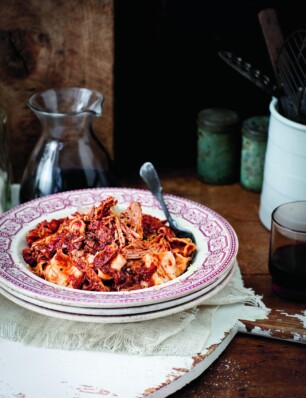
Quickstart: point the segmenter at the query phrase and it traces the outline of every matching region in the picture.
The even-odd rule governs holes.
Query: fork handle
[[[140,175],[147,185],[150,190],[154,196],[158,201],[159,202],[166,217],[171,227],[177,228],[176,227],[175,223],[170,214],[166,206],[162,192],[162,187],[157,173],[152,163],[148,162],[146,162],[141,166],[140,171]]]

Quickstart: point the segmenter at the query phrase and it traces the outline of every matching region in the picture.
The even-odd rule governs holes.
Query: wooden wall
[[[94,127],[97,135],[104,143],[109,152],[113,155],[113,106],[114,99],[113,88],[114,40],[114,17],[113,0],[1,0],[0,7],[0,103],[7,112],[9,124],[12,166],[15,182],[19,181],[30,152],[40,133],[40,124],[27,105],[28,99],[33,93],[50,88],[75,86],[96,89],[104,95],[103,116],[96,119]]]

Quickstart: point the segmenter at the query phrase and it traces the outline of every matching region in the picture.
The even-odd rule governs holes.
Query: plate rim
[[[228,277],[232,270],[237,265],[237,259],[234,259],[232,266],[210,285],[206,286],[202,289],[196,291],[187,295],[178,297],[170,300],[141,306],[139,305],[132,307],[122,307],[102,308],[104,307],[97,308],[69,306],[40,300],[23,294],[3,285],[0,280],[0,289],[17,298],[40,307],[43,307],[47,309],[55,310],[82,315],[102,315],[104,316],[138,314],[149,312],[158,311],[162,309],[166,309],[178,305],[182,304],[210,292],[224,280]]]
[[[185,279],[177,278],[171,282],[149,288],[125,292],[85,292],[81,290],[65,288],[47,282],[28,271],[27,277],[41,285],[43,290],[37,291],[28,290],[15,280],[9,280],[3,277],[1,267],[0,269],[0,279],[3,284],[8,286],[27,295],[33,295],[41,300],[50,301],[60,304],[63,300],[66,305],[98,306],[99,307],[103,304],[104,307],[125,306],[133,306],[142,305],[147,302],[143,299],[143,296],[153,296],[148,299],[148,303],[152,304],[156,302],[169,300],[184,294],[189,294],[204,287],[205,283],[201,285],[193,286],[183,293],[162,296],[162,293],[174,285],[182,284],[186,284]],[[17,219],[17,215],[28,209],[35,213],[40,206],[45,209],[49,206],[51,202],[56,203],[57,199],[63,202],[64,206],[64,210],[74,208],[65,215],[72,214],[77,208],[77,200],[73,205],[73,199],[69,201],[69,197],[76,198],[83,198],[86,202],[86,196],[91,196],[91,203],[87,206],[92,206],[102,200],[101,197],[121,195],[129,197],[129,200],[138,196],[146,197],[147,203],[141,203],[144,208],[152,207],[150,208],[161,210],[160,206],[150,191],[140,188],[99,188],[83,189],[63,192],[32,200],[7,211],[0,216],[0,231],[2,231],[2,221],[13,216]],[[222,270],[220,269],[216,276],[220,274],[230,267],[231,263],[237,256],[239,243],[236,233],[231,224],[222,216],[213,210],[202,204],[170,193],[164,194],[166,203],[170,204],[177,203],[191,209],[205,212],[206,216],[211,216],[214,221],[218,220],[222,225],[232,239],[231,248]],[[35,219],[36,224],[41,220],[59,211],[58,209],[49,210],[47,213],[31,219],[33,223]],[[44,289],[54,291],[54,296],[48,296]],[[65,292],[67,296],[59,298],[57,294],[61,292]],[[19,268],[17,272],[24,274],[24,270]],[[89,302],[84,300],[90,297],[93,297]],[[109,302],[102,300],[108,297]],[[77,295],[76,299],[69,298]],[[11,241],[13,241],[15,235],[13,234]],[[10,259],[13,263],[12,253]],[[9,248],[5,251],[9,254]],[[118,297],[120,301],[116,301]]]
[[[38,314],[64,320],[71,321],[98,323],[104,324],[137,323],[156,319],[165,317],[186,311],[199,305],[205,304],[205,301],[209,299],[215,295],[225,287],[233,277],[234,273],[238,266],[238,262],[235,262],[227,276],[210,291],[198,297],[178,305],[156,311],[137,314],[115,315],[94,315],[69,313],[53,310],[45,307],[41,307],[23,300],[14,296],[7,292],[3,293],[3,290],[0,286],[0,293],[9,300],[20,306]]]

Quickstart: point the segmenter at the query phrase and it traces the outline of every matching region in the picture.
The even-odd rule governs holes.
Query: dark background
[[[269,105],[271,98],[266,93],[228,66],[218,55],[218,51],[225,50],[235,53],[272,78],[274,75],[258,16],[259,11],[266,8],[275,8],[284,38],[297,29],[306,27],[306,1],[285,0],[273,1],[260,1],[150,0],[116,0],[115,8],[115,166],[123,176],[130,170],[137,169],[145,161],[151,161],[159,168],[196,168],[196,118],[200,110],[209,107],[223,107],[235,110],[239,113],[241,120],[251,116],[269,114]]]

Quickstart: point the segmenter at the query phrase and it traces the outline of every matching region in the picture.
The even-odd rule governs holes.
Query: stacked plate
[[[165,200],[170,212],[179,225],[191,230],[196,238],[197,254],[185,273],[176,279],[158,286],[133,291],[113,292],[100,292],[86,291],[62,287],[48,282],[36,276],[29,270],[22,257],[22,250],[26,245],[25,237],[28,231],[36,227],[39,222],[63,217],[69,215],[82,208],[89,208],[110,196],[114,196],[122,208],[126,208],[132,199],[140,202],[143,212],[164,219],[165,217],[157,202],[149,191],[138,189],[116,188],[101,188],[66,192],[45,197],[22,204],[0,216],[0,293],[12,301],[30,310],[46,315],[66,319],[89,322],[112,323],[133,322],[159,318],[189,309],[204,302],[222,289],[230,281],[235,268],[238,249],[238,240],[235,232],[227,221],[209,208],[195,202],[172,195],[165,195]]]

